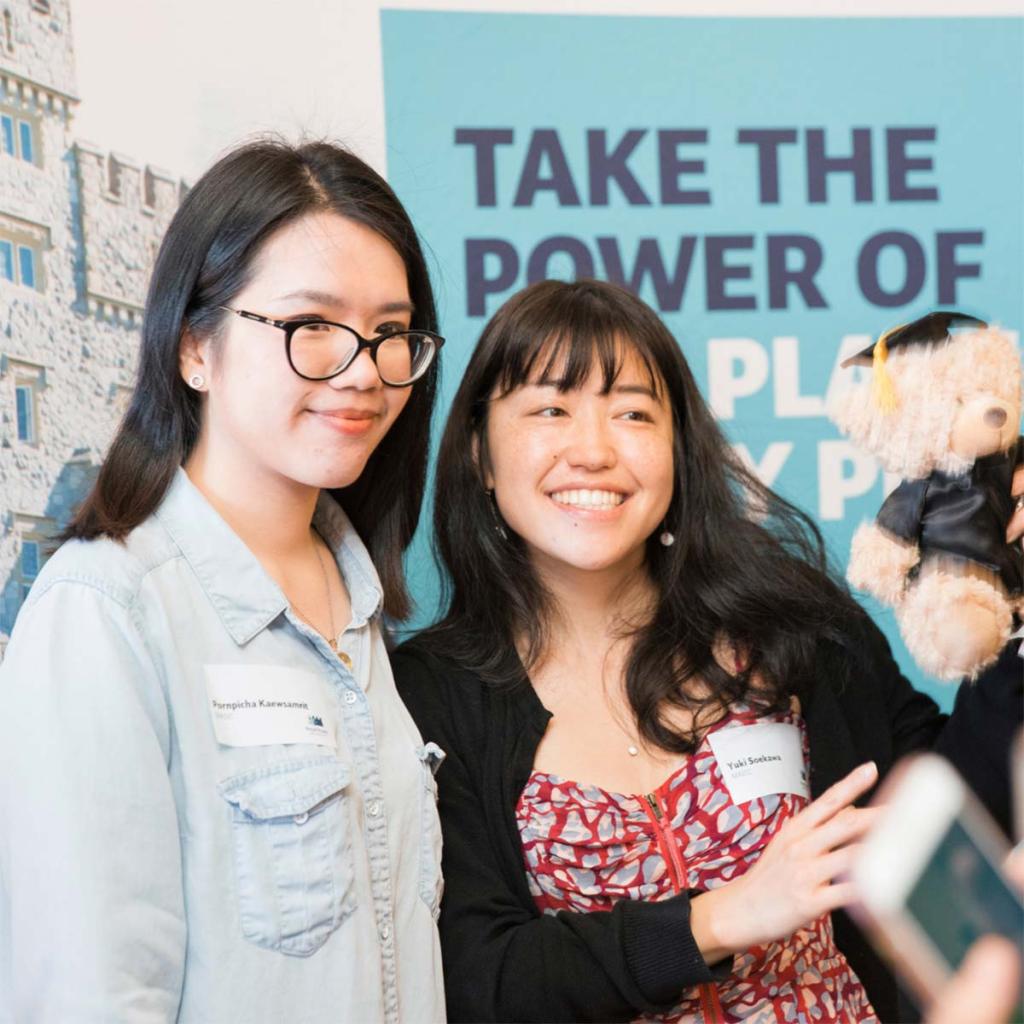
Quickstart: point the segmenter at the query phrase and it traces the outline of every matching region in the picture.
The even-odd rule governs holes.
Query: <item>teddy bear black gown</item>
[[[919,544],[922,559],[929,554],[945,554],[977,563],[999,574],[1009,593],[1020,594],[1024,589],[1024,552],[1020,545],[1006,544],[1006,526],[1013,513],[1012,480],[1016,467],[1024,462],[1024,438],[1020,437],[1012,449],[978,459],[967,473],[955,475],[936,470],[924,479],[904,481],[885,500],[876,518],[877,524],[896,537]]]

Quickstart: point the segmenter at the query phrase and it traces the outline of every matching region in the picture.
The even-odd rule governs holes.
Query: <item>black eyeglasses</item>
[[[274,319],[243,310],[223,306],[219,308],[244,318],[273,326],[284,331],[287,360],[293,371],[302,378],[316,381],[330,379],[344,372],[364,349],[368,350],[383,384],[393,387],[409,386],[425,373],[445,339],[436,333],[420,330],[404,330],[386,333],[373,339],[364,338],[352,328],[342,324],[314,318],[291,320]]]

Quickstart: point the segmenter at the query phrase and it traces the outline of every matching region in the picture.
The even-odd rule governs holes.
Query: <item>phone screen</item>
[[[959,966],[973,942],[984,934],[997,933],[1004,935],[1019,946],[1024,930],[1024,906],[1000,874],[976,845],[959,820],[954,819],[908,897],[907,908],[953,970]]]

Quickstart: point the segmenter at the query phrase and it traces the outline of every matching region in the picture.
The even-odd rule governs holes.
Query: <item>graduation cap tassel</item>
[[[888,337],[893,331],[888,331],[880,336],[874,347],[872,358],[872,369],[873,375],[872,398],[875,404],[886,414],[893,412],[898,404],[894,386],[886,367],[889,352],[887,342]]]

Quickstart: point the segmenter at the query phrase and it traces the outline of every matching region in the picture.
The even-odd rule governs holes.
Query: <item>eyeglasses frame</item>
[[[432,331],[410,328],[381,335],[371,339],[365,338],[348,325],[316,317],[301,318],[296,320],[279,320],[248,311],[225,306],[219,308],[245,319],[276,327],[285,333],[286,358],[292,371],[302,379],[313,381],[330,380],[345,372],[355,361],[363,350],[368,350],[383,384],[388,387],[399,388],[411,386],[427,372],[445,341],[444,337]],[[310,377],[298,371],[294,364],[291,353],[292,338],[297,329],[315,324],[321,324],[344,329],[357,338],[357,345],[348,360],[332,374],[322,377]],[[377,363],[377,352],[381,344],[395,337],[409,334],[423,335],[431,339],[434,345],[434,353],[424,367],[409,381],[399,384],[392,383],[384,379]]]

